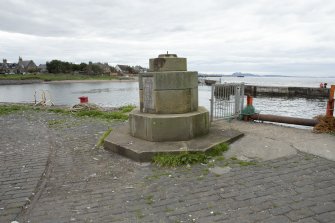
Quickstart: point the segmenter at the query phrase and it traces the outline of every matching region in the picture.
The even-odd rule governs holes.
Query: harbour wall
[[[289,87],[267,86],[261,86],[249,85],[245,85],[245,95],[258,96],[276,96],[281,97],[285,96],[290,97],[296,97],[317,98],[328,98],[330,93],[330,89],[328,88],[322,88],[300,87]]]

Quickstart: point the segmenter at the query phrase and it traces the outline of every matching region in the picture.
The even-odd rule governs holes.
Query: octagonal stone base
[[[207,134],[209,131],[210,122],[209,121],[209,113],[204,107],[199,107],[198,111],[181,114],[155,114],[143,113],[138,109],[133,110],[129,115],[130,133],[132,136],[146,140],[151,141],[159,142],[164,141],[176,141],[189,140],[193,138]]]
[[[153,142],[137,138],[130,135],[128,122],[114,128],[110,135],[105,139],[104,144],[104,148],[111,151],[119,154],[139,162],[150,162],[155,154],[162,153],[178,153],[187,151],[192,152],[204,152],[209,150],[221,143],[231,143],[243,136],[244,134],[236,130],[227,128],[227,126],[224,126],[219,123],[213,124],[209,130],[208,134],[186,141],[177,141],[157,142]]]

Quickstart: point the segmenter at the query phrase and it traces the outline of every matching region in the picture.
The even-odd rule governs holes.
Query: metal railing
[[[211,121],[219,119],[224,119],[235,118],[239,116],[243,108],[244,98],[244,83],[225,83],[223,84],[218,84],[212,85],[211,94],[210,105],[211,105],[210,109]]]

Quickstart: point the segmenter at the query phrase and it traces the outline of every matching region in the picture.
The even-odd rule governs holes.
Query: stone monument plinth
[[[186,58],[180,58],[173,54],[163,54],[156,58],[149,60],[149,72],[140,74],[139,79],[140,108],[134,110],[129,114],[130,134],[135,137],[155,142],[166,141],[180,141],[189,140],[198,136],[204,135],[208,133],[210,124],[209,119],[209,113],[204,107],[198,107],[198,73],[194,71],[187,71],[187,62]]]
[[[198,76],[197,72],[191,71],[187,71],[187,63],[186,58],[180,58],[173,54],[163,54],[156,58],[149,60],[149,71],[139,75],[139,84],[140,106],[129,114],[129,122],[115,127],[109,136],[104,140],[104,147],[109,150],[137,161],[144,162],[150,161],[155,154],[162,153],[178,153],[187,151],[192,152],[206,152],[221,143],[229,143],[240,138],[243,134],[233,129],[225,128],[222,124],[214,123],[210,129],[209,113],[204,107],[198,107]]]

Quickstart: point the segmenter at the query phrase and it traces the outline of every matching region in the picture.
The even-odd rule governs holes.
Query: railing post
[[[244,86],[245,88],[244,83],[243,81],[240,86],[241,86],[241,95],[240,93],[241,97],[240,112],[243,110],[244,102],[244,93],[245,89]]]
[[[235,115],[236,117],[239,113],[240,103],[240,90],[241,90],[239,85],[237,84],[236,83],[234,87],[235,95]]]
[[[213,112],[214,104],[213,106],[214,102],[214,92],[215,84],[211,86],[211,92],[210,107],[210,121],[213,122]]]

